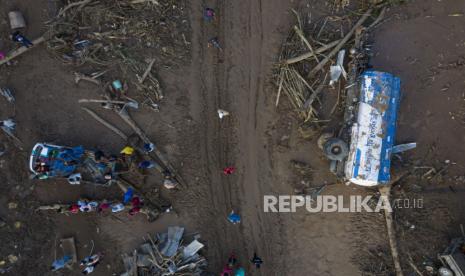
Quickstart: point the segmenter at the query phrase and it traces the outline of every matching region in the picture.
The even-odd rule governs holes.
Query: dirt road
[[[264,275],[281,274],[279,256],[282,249],[279,242],[281,231],[277,218],[266,217],[262,211],[262,197],[269,188],[271,170],[264,132],[269,120],[265,115],[266,93],[264,88],[276,52],[278,48],[280,36],[276,31],[278,24],[285,24],[287,6],[280,1],[270,2],[255,1],[204,3],[195,0],[192,4],[193,18],[193,57],[191,71],[191,93],[193,117],[202,122],[202,141],[200,147],[201,159],[206,161],[205,174],[209,187],[209,198],[207,202],[213,205],[205,206],[217,226],[215,235],[218,240],[215,246],[210,248],[219,259],[214,260],[214,267],[220,268],[222,260],[226,260],[230,253],[235,252],[239,257],[245,266],[255,251],[268,263],[263,270]],[[217,12],[217,21],[210,23],[204,22],[200,16],[204,6],[213,7]],[[240,225],[232,225],[226,221],[226,216],[233,209],[242,215],[244,222]],[[217,35],[223,50],[207,49],[207,41]],[[220,121],[216,112],[218,108],[230,111],[232,115]],[[222,175],[222,167],[233,166],[237,168],[237,172],[229,176]],[[282,20],[273,21],[277,17]]]
[[[302,152],[319,151],[310,144],[293,152],[281,154],[275,151],[277,137],[270,137],[269,132],[282,127],[278,123],[280,116],[271,103],[274,99],[274,89],[270,84],[272,66],[292,17],[290,9],[294,4],[281,1],[200,2],[195,0],[192,4],[193,52],[190,83],[191,115],[200,123],[200,159],[205,161],[204,176],[208,189],[203,191],[207,196],[204,208],[208,218],[203,218],[208,225],[216,224],[215,228],[209,230],[209,254],[212,258],[213,268],[218,271],[231,252],[236,252],[241,263],[247,265],[253,275],[339,275],[344,271],[346,275],[357,275],[357,270],[350,265],[350,255],[342,252],[350,247],[350,241],[344,233],[351,219],[341,216],[304,218],[305,214],[291,216],[287,214],[280,215],[263,212],[263,194],[291,194],[289,160],[296,157],[315,163],[321,159],[318,155],[311,157]],[[218,13],[217,21],[211,23],[201,20],[201,7],[213,7]],[[255,251],[264,259],[266,265],[259,272],[247,263]],[[241,225],[232,225],[226,221],[226,216],[233,209],[244,217]],[[206,48],[207,41],[217,35],[223,50]],[[231,165],[237,167],[237,173],[230,176],[222,176],[222,168]],[[216,114],[218,107],[230,111],[232,115],[220,121]],[[323,173],[321,179],[332,176]]]

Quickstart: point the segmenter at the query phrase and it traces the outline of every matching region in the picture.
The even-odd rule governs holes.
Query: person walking
[[[258,256],[255,252],[254,255],[252,259],[251,260],[251,261],[255,266],[257,269],[261,269],[260,268],[263,262],[263,260],[259,257]]]
[[[33,43],[19,32],[18,30],[11,35],[12,40],[15,42],[21,43],[23,46],[28,48],[33,46]]]

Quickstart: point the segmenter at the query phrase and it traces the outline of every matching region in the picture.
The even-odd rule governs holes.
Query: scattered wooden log
[[[393,213],[387,210],[383,210],[385,211],[385,215],[387,231],[392,256],[396,272],[396,276],[403,276],[403,274],[399,259],[399,255],[398,250],[395,229],[392,214]],[[387,185],[383,185],[378,188],[381,194],[381,198],[385,201],[385,205],[390,203],[390,198],[391,184]]]
[[[369,8],[359,20],[345,36],[342,40],[340,40],[336,47],[334,47],[332,51],[316,66],[310,71],[309,76],[311,76],[322,69],[331,59],[334,55],[336,55],[339,51],[349,40],[353,35],[355,31],[356,30],[369,18],[373,10],[373,8]]]
[[[44,42],[45,42],[46,39],[42,36],[32,41],[33,45],[34,46],[28,47],[23,46],[7,54],[7,55],[4,59],[0,60],[0,65],[7,63],[13,59],[34,48]]]
[[[310,52],[306,53],[296,57],[288,59],[284,62],[287,64],[291,64],[296,63],[309,58],[313,56],[313,54],[319,54],[324,52],[334,47],[339,44],[340,40],[336,40],[334,41],[329,43],[315,50],[314,53]]]
[[[139,83],[141,83],[142,84],[145,80],[151,71],[153,66],[155,62],[155,59],[152,59],[149,64],[146,70],[139,81]]]
[[[126,135],[120,130],[102,118],[94,112],[91,110],[85,107],[82,107],[82,109],[88,113],[90,115],[96,120],[100,123],[105,126],[109,129],[111,130],[119,136],[124,140],[126,141],[128,138],[128,136]]]

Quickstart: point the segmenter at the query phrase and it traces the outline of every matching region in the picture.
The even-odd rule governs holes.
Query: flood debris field
[[[401,79],[402,98],[398,115],[397,144],[416,142],[417,148],[393,156],[391,198],[397,205],[392,216],[400,263],[404,275],[436,275],[443,264],[437,259],[453,238],[462,237],[465,152],[463,146],[464,124],[463,63],[465,8],[460,1],[240,1],[166,1],[138,0],[26,1],[4,0],[0,5],[0,51],[7,56],[0,60],[0,120],[12,119],[17,124],[13,130],[1,128],[0,147],[0,275],[81,275],[80,259],[95,254],[100,260],[91,275],[154,275],[178,269],[177,275],[219,275],[232,253],[248,275],[396,275],[384,213],[311,213],[299,209],[296,213],[263,213],[263,195],[373,195],[375,201],[381,194],[375,189],[346,184],[330,172],[330,165],[321,148],[321,134],[347,138],[347,121],[353,119],[346,106],[358,74],[369,68],[392,73]],[[36,45],[9,59],[21,45],[12,41],[8,12],[18,10],[23,14],[27,26],[19,30]],[[75,263],[51,273],[50,265],[68,254]],[[76,167],[81,174],[80,185],[60,174]],[[30,165],[31,152],[36,143],[49,143],[47,151],[38,150]],[[255,252],[265,261],[259,270],[250,261]],[[239,225],[227,221],[232,209],[242,217]],[[203,16],[206,6],[216,11],[213,21]],[[214,37],[218,47],[207,47]]]

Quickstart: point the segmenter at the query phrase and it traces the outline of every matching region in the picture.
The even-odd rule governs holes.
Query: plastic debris
[[[123,204],[119,203],[117,204],[112,204],[111,206],[111,210],[114,214],[115,213],[125,210],[123,209],[125,208]]]
[[[72,257],[68,255],[65,255],[63,258],[55,260],[52,264],[51,269],[52,271],[56,271],[61,269],[65,267],[68,264],[72,262]]]
[[[10,254],[9,256],[8,254],[8,258],[7,256],[9,262],[12,264],[16,263],[18,261],[18,257],[16,255]]]
[[[197,240],[194,240],[187,246],[183,249],[183,258],[186,259],[193,256],[195,254],[201,249],[205,246]]]
[[[0,127],[5,131],[11,133],[14,131],[16,124],[13,119],[5,119],[7,120],[0,121]]]
[[[1,95],[6,98],[8,102],[13,103],[15,102],[15,99],[10,89],[8,88],[0,88],[0,95]],[[0,55],[0,59],[2,59],[1,54]]]
[[[224,117],[229,115],[230,113],[227,111],[222,109],[218,109],[218,114],[220,119],[222,119]]]
[[[203,275],[204,270],[207,266],[207,262],[205,258],[199,254],[199,250],[205,246],[197,240],[192,241],[189,245],[185,246],[181,243],[186,239],[182,238],[184,232],[184,228],[175,226],[177,227],[169,227],[167,233],[163,233],[157,234],[155,241],[149,234],[147,242],[141,245],[138,249],[133,251],[131,255],[123,254],[123,260],[126,272],[122,274],[127,276],[132,275],[142,276],[142,275],[177,275],[180,273],[184,275]],[[151,271],[147,274],[143,273],[143,271]]]
[[[344,78],[347,78],[347,74],[345,70],[343,65],[345,53],[345,51],[344,49],[340,51],[339,50],[338,55],[336,65],[334,65],[330,66],[330,77],[331,75],[330,85],[333,86],[339,79],[341,75],[342,74]]]
[[[70,175],[67,180],[69,181],[68,182],[72,185],[79,185],[82,178],[81,173],[77,173]]]
[[[170,257],[172,257],[176,252],[178,250],[179,244],[184,232],[184,228],[180,227],[169,227],[166,236],[165,240],[162,244],[160,251],[163,255]]]
[[[392,154],[395,154],[410,150],[416,148],[417,144],[417,143],[413,142],[415,143],[410,143],[402,144],[394,146],[393,146],[392,150]]]

